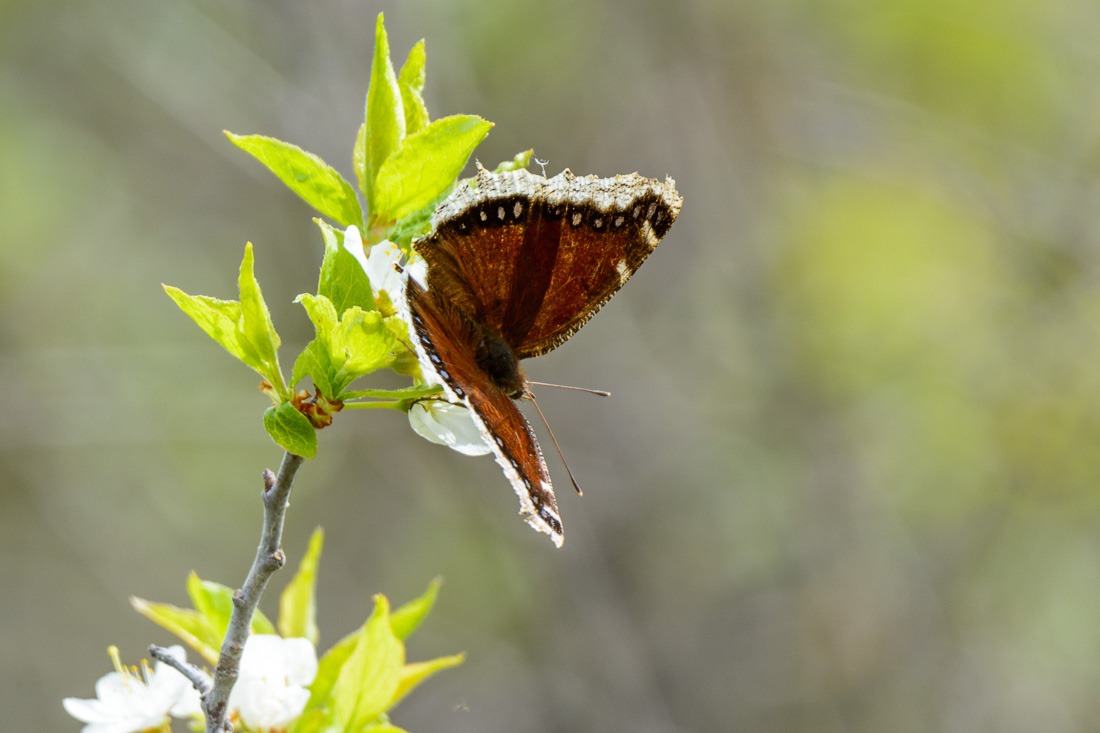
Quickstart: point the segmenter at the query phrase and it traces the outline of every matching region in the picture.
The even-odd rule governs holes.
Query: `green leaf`
[[[402,605],[391,614],[391,624],[394,634],[401,640],[407,639],[420,625],[434,607],[442,581],[440,576],[432,580],[424,594],[417,598]]]
[[[343,355],[344,363],[337,375],[340,391],[355,379],[386,366],[393,361],[393,353],[396,342],[394,334],[379,311],[365,311],[357,307],[345,311],[333,336],[332,345],[334,357],[338,354]]]
[[[238,328],[238,342],[245,353],[246,362],[267,379],[280,396],[287,397],[288,393],[278,362],[277,351],[280,344],[280,339],[273,325],[269,312],[254,274],[254,255],[250,242],[245,249],[245,254],[240,267],[238,280],[241,312]]]
[[[252,245],[247,244],[238,279],[241,302],[221,300],[204,296],[192,296],[175,287],[163,285],[165,291],[194,322],[231,354],[256,371],[270,383],[278,395],[283,399],[290,398],[278,364],[277,351],[280,342],[254,273],[254,259]]]
[[[379,594],[375,599],[375,610],[360,631],[354,651],[344,664],[332,691],[332,699],[337,719],[345,730],[358,731],[372,722],[389,707],[397,690],[404,661],[404,647],[391,629],[388,600]]]
[[[331,722],[331,711],[320,709],[307,709],[299,716],[290,729],[290,733],[320,733],[332,730]]]
[[[187,590],[193,606],[208,622],[217,635],[217,644],[220,645],[228,625],[233,608],[232,595],[232,590],[220,584],[204,581],[193,571],[188,575]]]
[[[295,380],[308,373],[325,397],[343,400],[342,392],[346,386],[359,377],[389,365],[393,360],[397,337],[389,322],[377,311],[365,311],[357,306],[347,309],[338,319],[334,305],[325,296],[307,294],[300,294],[295,300],[303,305],[314,324],[317,336],[300,355],[294,369]]]
[[[256,609],[250,624],[250,632],[253,634],[262,634],[273,635],[277,634],[275,626],[259,609]]]
[[[324,532],[318,527],[311,536],[308,548],[295,575],[280,595],[279,633],[285,638],[298,637],[307,638],[315,647],[319,639],[319,630],[316,623],[316,607],[315,592],[317,568],[323,544]]]
[[[311,459],[315,457],[317,449],[317,440],[316,431],[305,416],[296,409],[293,404],[288,402],[267,409],[264,414],[264,425],[271,438],[282,448],[293,454]]]
[[[358,306],[366,310],[376,309],[370,281],[359,261],[342,246],[344,234],[335,230],[320,219],[316,221],[321,230],[325,245],[325,252],[321,268],[317,292],[331,301],[339,314],[354,306]]]
[[[387,721],[381,723],[369,725],[363,728],[359,733],[409,733]]]
[[[352,186],[334,169],[317,156],[289,143],[261,135],[239,135],[226,131],[227,138],[236,146],[254,156],[301,198],[324,215],[345,226],[352,225],[363,227],[363,217],[358,199]]]
[[[187,590],[195,609],[209,624],[215,636],[214,645],[220,647],[227,631],[233,609],[233,589],[219,583],[203,580],[193,571],[188,577]],[[251,632],[258,634],[274,634],[275,630],[270,621],[257,608],[250,625]]]
[[[301,294],[295,300],[303,305],[315,327],[316,338],[303,349],[296,361],[293,372],[295,384],[303,377],[308,374],[317,388],[327,397],[335,398],[341,387],[335,380],[344,360],[342,355],[335,359],[331,342],[333,333],[338,326],[338,318],[335,308],[327,298],[321,295]]]
[[[190,318],[205,332],[236,358],[245,362],[245,355],[238,342],[238,324],[240,320],[241,310],[240,303],[236,301],[226,301],[204,296],[192,296],[175,287],[162,284],[163,289]]]
[[[363,170],[360,178],[365,184],[364,194],[371,219],[375,219],[376,178],[383,163],[397,148],[406,133],[405,119],[400,92],[392,63],[383,14],[379,13],[377,19],[370,85],[367,93],[365,109],[365,129],[362,160]]]
[[[510,161],[503,161],[495,168],[493,172],[498,174],[500,173],[526,169],[533,155],[533,149],[529,149],[515,155]]]
[[[396,221],[435,201],[457,178],[474,150],[489,132],[493,125],[479,117],[470,115],[454,115],[436,120],[423,129],[406,137],[397,150],[381,164],[375,182],[372,221]]]
[[[305,708],[306,712],[322,708],[327,705],[336,682],[344,665],[355,650],[362,630],[358,630],[345,636],[324,654],[319,661],[317,674],[310,686],[310,698]]]
[[[322,340],[330,340],[338,325],[339,316],[332,302],[326,296],[304,293],[295,298],[294,302],[302,304],[314,326],[318,338]]]
[[[305,376],[310,376],[315,386],[324,396],[335,397],[337,391],[333,385],[332,378],[337,370],[332,365],[329,348],[326,343],[318,339],[314,339],[303,350],[296,359],[292,374],[292,382],[296,387]]]
[[[422,38],[418,43],[413,46],[398,76],[398,82],[406,120],[406,134],[411,135],[425,128],[429,122],[429,116],[427,108],[422,97],[422,93],[426,80],[425,67],[426,60],[425,43]]]
[[[209,664],[217,664],[223,633],[219,634],[202,614],[192,609],[182,609],[170,604],[152,602],[133,596],[130,601],[133,608],[139,613],[163,628],[174,634],[203,657]]]
[[[396,692],[391,703],[391,707],[395,705],[417,686],[430,677],[443,670],[457,666],[463,663],[465,659],[464,653],[449,656],[441,657],[432,660],[404,665],[402,669]]]
[[[431,232],[431,216],[435,208],[434,204],[425,207],[401,219],[387,234],[388,239],[407,251],[412,240],[426,236]]]
[[[352,159],[358,185],[361,192],[367,197],[367,192],[373,184],[373,180],[368,181],[366,177],[367,173],[366,128],[366,124],[364,121],[358,129],[354,146]],[[368,210],[369,212],[370,200],[368,197]]]

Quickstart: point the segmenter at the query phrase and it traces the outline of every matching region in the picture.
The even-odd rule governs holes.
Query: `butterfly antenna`
[[[610,391],[574,386],[540,382],[528,380],[528,384],[545,387],[584,392],[598,396],[605,397],[611,396]]]
[[[554,434],[547,421],[533,394],[528,391],[526,395],[534,405],[543,423],[547,429],[557,452],[560,457],[574,488],[579,496],[583,496],[583,492],[575,478],[562,452]],[[532,384],[539,384],[532,382],[528,382]]]

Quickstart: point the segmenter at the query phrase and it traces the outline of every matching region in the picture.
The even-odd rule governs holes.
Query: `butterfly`
[[[662,182],[632,174],[610,178],[578,177],[567,170],[550,179],[523,170],[492,174],[479,166],[475,187],[462,181],[433,214],[433,233],[412,243],[427,265],[426,285],[408,277],[403,300],[424,379],[440,384],[447,401],[465,406],[520,500],[520,513],[532,528],[548,534],[558,548],[564,540],[560,515],[547,467],[534,432],[513,400],[530,397],[529,385],[520,360],[545,354],[565,342],[619,290],[660,242],[678,216],[683,201],[670,178]]]

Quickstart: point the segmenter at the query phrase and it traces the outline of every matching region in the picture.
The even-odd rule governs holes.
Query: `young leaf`
[[[493,173],[500,173],[526,169],[530,162],[533,155],[533,149],[529,149],[515,155],[510,161],[503,161],[494,169]]]
[[[333,733],[333,728],[331,718],[331,711],[319,709],[306,709],[292,725],[290,729],[290,733]]]
[[[239,273],[239,285],[241,314],[238,326],[238,342],[245,355],[246,362],[267,379],[281,397],[289,396],[278,363],[277,350],[280,344],[280,339],[273,325],[269,312],[254,274],[254,256],[250,242],[246,247]]]
[[[390,230],[387,235],[389,239],[403,249],[408,250],[410,242],[414,239],[425,236],[431,232],[432,228],[431,221],[432,215],[440,202],[448,196],[453,190],[453,185],[449,185],[436,199],[420,209],[413,212],[400,219]]]
[[[375,610],[360,631],[355,649],[342,667],[331,696],[337,719],[345,730],[358,731],[376,720],[389,706],[397,690],[404,659],[404,647],[393,633],[390,623],[388,602],[384,596],[378,594],[375,598]]]
[[[307,550],[301,561],[298,571],[280,595],[279,633],[285,638],[302,637],[307,639],[316,646],[319,638],[319,630],[316,623],[316,613],[315,592],[317,568],[323,544],[324,532],[319,528],[314,530]]]
[[[303,293],[296,297],[294,302],[302,304],[314,326],[318,339],[325,341],[330,341],[339,321],[339,316],[332,302],[326,296]]]
[[[346,310],[340,321],[339,328],[334,332],[332,344],[335,362],[338,354],[343,356],[344,362],[337,375],[337,383],[341,391],[354,379],[386,366],[393,361],[393,353],[396,342],[394,334],[379,311],[365,311],[357,307]]]
[[[224,637],[233,608],[232,597],[232,591],[227,588],[216,583],[202,581],[198,575],[193,571],[188,575],[187,586],[187,591],[195,610],[205,618],[218,637]]]
[[[345,636],[323,655],[318,664],[318,670],[313,682],[310,686],[310,697],[304,712],[317,710],[327,706],[333,689],[344,665],[356,649],[361,631],[357,630]]]
[[[254,273],[254,259],[252,246],[247,244],[238,279],[241,301],[225,301],[205,296],[192,296],[175,287],[163,285],[164,290],[197,325],[233,355],[266,379],[280,397],[290,398],[278,365],[277,351],[279,341]]]
[[[432,580],[424,594],[402,605],[391,614],[391,625],[395,636],[403,640],[408,638],[425,619],[435,604],[441,584],[442,579],[438,577]]]
[[[394,358],[393,352],[396,345],[396,335],[388,321],[377,310],[365,311],[357,306],[348,309],[338,318],[333,304],[326,297],[306,293],[296,298],[306,309],[315,326],[317,337],[302,353],[295,365],[294,379],[309,374],[324,396],[343,401],[342,393],[345,387],[357,378],[390,364]]]
[[[371,76],[365,107],[365,127],[362,160],[363,169],[359,179],[366,184],[363,192],[366,198],[368,212],[374,219],[375,205],[375,180],[382,164],[397,148],[406,133],[405,117],[395,72],[390,57],[390,51],[382,13],[377,18]]]
[[[274,442],[290,453],[311,459],[315,457],[317,449],[317,440],[316,431],[307,418],[295,408],[293,404],[288,402],[267,409],[264,414],[264,426]]]
[[[391,707],[395,705],[417,686],[430,677],[445,669],[454,667],[463,663],[465,659],[465,654],[457,654],[422,662],[407,664],[402,668],[398,685],[391,703]]]
[[[424,39],[413,46],[398,76],[398,83],[406,119],[406,134],[411,135],[423,129],[429,122],[429,115],[422,96],[426,76],[425,71],[426,56]]]
[[[240,303],[236,301],[226,301],[204,296],[192,296],[175,287],[162,284],[163,289],[190,318],[205,332],[236,358],[245,362],[245,354],[238,341],[238,325],[241,313]]]
[[[324,395],[334,397],[338,391],[333,383],[332,379],[336,372],[331,360],[330,351],[326,343],[315,337],[303,350],[296,359],[292,374],[292,384],[296,386],[306,375],[310,376],[315,386]]]
[[[436,200],[454,181],[462,170],[473,151],[489,132],[493,125],[479,117],[470,115],[454,115],[433,121],[423,129],[406,137],[398,149],[380,165],[374,184],[374,205],[372,221],[396,221]]]
[[[365,121],[358,129],[353,149],[352,161],[355,172],[358,185],[360,190],[367,199],[369,212],[370,200],[367,193],[373,184],[373,180],[367,181],[367,159],[366,142],[367,136]]]
[[[217,664],[223,634],[219,635],[206,618],[200,612],[190,609],[182,609],[170,604],[152,602],[133,596],[130,601],[133,608],[139,613],[175,635],[198,653],[211,664]]]
[[[358,199],[352,186],[334,169],[317,156],[289,143],[261,135],[238,135],[225,131],[227,138],[236,146],[254,156],[301,198],[324,215],[345,226],[352,225],[363,227],[363,218]]]
[[[376,310],[376,305],[372,293],[371,284],[362,266],[356,258],[342,246],[344,237],[343,233],[335,230],[325,222],[318,219],[316,221],[321,230],[325,245],[325,252],[321,267],[317,293],[329,299],[339,314],[354,306],[358,306],[366,310]]]
[[[337,374],[344,362],[342,355],[335,355],[331,344],[333,332],[338,328],[338,317],[332,303],[323,295],[301,294],[294,301],[302,304],[314,325],[316,336],[300,354],[296,361],[293,371],[293,377],[295,384],[306,375],[310,376],[314,384],[325,396],[335,398],[342,386],[335,382]]]
[[[363,728],[359,733],[409,733],[404,729],[400,728],[387,721],[376,724],[373,724]]]
[[[187,590],[196,611],[206,619],[215,636],[215,644],[220,647],[228,627],[233,608],[233,589],[219,583],[203,580],[193,571],[188,577]],[[254,615],[250,627],[253,634],[275,634],[275,628],[261,611],[257,610]]]

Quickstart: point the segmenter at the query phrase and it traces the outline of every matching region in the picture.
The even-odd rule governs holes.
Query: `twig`
[[[157,660],[162,662],[175,669],[188,679],[202,697],[210,692],[213,686],[213,681],[202,669],[171,654],[168,649],[152,644],[149,648],[150,655]]]
[[[233,596],[234,606],[215,672],[212,686],[203,697],[203,709],[206,719],[206,733],[232,733],[233,725],[228,719],[228,701],[230,693],[238,678],[241,657],[249,632],[252,619],[263,591],[271,575],[286,563],[281,542],[285,514],[293,480],[304,459],[288,452],[284,455],[277,477],[268,470],[264,470],[264,521],[261,539],[256,556],[243,585]]]

